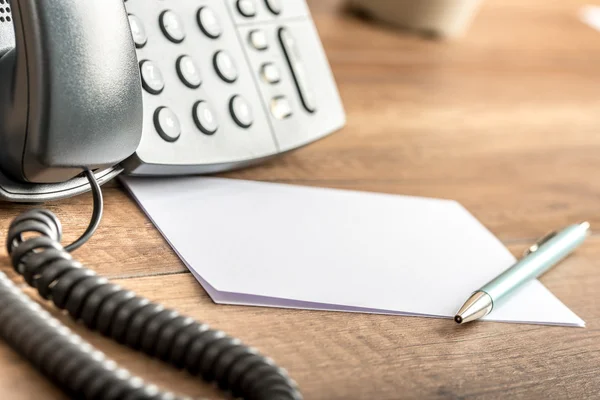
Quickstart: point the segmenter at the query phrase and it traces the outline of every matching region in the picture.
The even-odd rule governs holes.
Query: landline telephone
[[[140,297],[105,280],[72,258],[69,253],[85,243],[97,228],[103,211],[100,185],[121,173],[139,175],[170,175],[212,173],[246,166],[311,143],[344,126],[345,116],[336,86],[305,0],[0,0],[0,200],[34,203],[64,198],[92,190],[95,209],[88,229],[72,245],[61,246],[61,224],[51,212],[38,209],[27,211],[11,223],[6,244],[14,269],[43,296],[89,328],[214,383],[234,397],[250,399],[301,399],[295,383],[273,362],[237,340]],[[0,336],[74,398],[109,399],[171,399],[176,397],[129,375],[61,325],[0,273]]]

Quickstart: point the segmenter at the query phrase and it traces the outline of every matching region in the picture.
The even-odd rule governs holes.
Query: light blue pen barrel
[[[538,277],[558,263],[572,252],[576,248],[581,245],[588,235],[590,226],[588,222],[569,226],[559,232],[548,235],[535,245],[530,248],[524,257],[510,268],[481,288],[480,291],[489,294],[495,307],[505,297],[525,283]]]

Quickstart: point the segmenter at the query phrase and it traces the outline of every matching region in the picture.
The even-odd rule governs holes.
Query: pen
[[[522,258],[500,275],[472,294],[453,318],[458,324],[462,324],[479,319],[487,315],[504,299],[514,292],[523,284],[538,277],[562,260],[583,243],[590,231],[590,225],[588,222],[571,225],[558,232],[553,232],[545,236],[527,250]]]

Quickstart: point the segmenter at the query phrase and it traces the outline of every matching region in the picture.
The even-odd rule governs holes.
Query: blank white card
[[[502,243],[456,201],[306,187],[280,184],[204,177],[154,178],[125,177],[123,181],[140,205],[216,303],[299,308],[451,318],[470,294],[514,263],[515,259]],[[487,319],[498,321],[576,326],[584,326],[584,322],[536,280],[526,285],[507,301],[494,309]]]

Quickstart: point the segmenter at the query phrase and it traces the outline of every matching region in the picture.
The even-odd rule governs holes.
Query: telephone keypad
[[[140,65],[142,84],[145,90],[150,93],[154,95],[160,94],[163,90],[165,86],[164,79],[162,73],[158,67],[155,63],[149,60],[143,60]]]
[[[182,21],[177,14],[170,10],[166,10],[161,14],[160,19],[160,25],[163,32],[166,37],[170,40],[175,43],[181,43],[185,38],[185,33]]]
[[[329,134],[344,125],[344,114],[336,87],[305,0],[126,0],[127,12],[140,20],[130,20],[134,36],[139,34],[138,25],[143,27],[147,37],[144,45],[137,48],[143,87],[144,115],[142,139],[135,154],[122,164],[127,172],[136,175],[211,173],[244,166],[302,146]],[[295,44],[284,49],[279,36],[279,28],[285,28]],[[312,112],[305,109],[304,102],[315,106]]]

